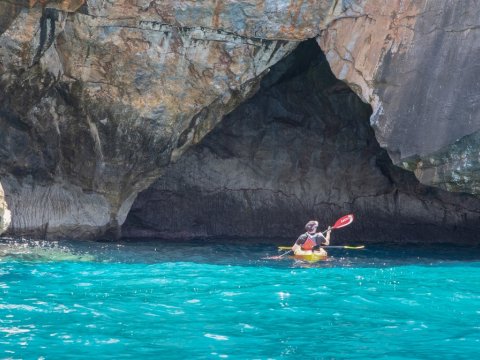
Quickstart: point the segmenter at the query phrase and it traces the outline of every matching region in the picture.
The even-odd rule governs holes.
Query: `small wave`
[[[187,300],[186,303],[194,304],[202,302],[198,299],[190,299],[192,300]]]
[[[230,339],[226,336],[215,334],[207,333],[203,335],[205,336],[205,337],[220,341],[227,341]]]
[[[19,310],[32,311],[36,310],[36,308],[28,305],[7,304],[6,304],[0,304],[0,309],[11,310]]]
[[[246,329],[251,330],[249,329],[254,329],[255,327],[249,324],[243,323],[238,324],[242,327],[242,330]]]
[[[96,340],[94,341],[98,344],[115,344],[120,342],[120,340],[115,338],[109,338],[111,339],[103,340]]]
[[[229,297],[232,297],[241,295],[243,294],[239,292],[235,292],[225,291],[227,292],[222,292],[222,295]]]
[[[31,332],[29,331],[31,330],[17,327],[12,327],[10,328],[0,328],[0,332],[6,333],[5,337],[6,336],[7,337],[19,334]]]

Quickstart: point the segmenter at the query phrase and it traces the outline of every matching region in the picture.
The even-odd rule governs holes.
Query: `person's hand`
[[[331,226],[329,226],[327,230],[327,233],[330,233],[332,230]]]

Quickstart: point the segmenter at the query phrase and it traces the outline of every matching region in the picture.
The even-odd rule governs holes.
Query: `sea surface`
[[[124,243],[60,242],[52,243],[22,240],[2,239],[0,243],[0,359],[477,359],[480,353],[480,248],[453,247],[368,246],[363,250],[330,249],[330,260],[312,265],[297,262],[287,257],[281,260],[264,259],[278,254],[274,244],[193,242],[175,244],[156,241]]]

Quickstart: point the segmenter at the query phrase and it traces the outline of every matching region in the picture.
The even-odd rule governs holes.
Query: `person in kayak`
[[[318,222],[312,220],[305,225],[306,233],[299,236],[292,248],[295,255],[308,255],[313,253],[323,255],[327,255],[326,251],[320,246],[326,246],[330,244],[330,239],[331,227],[329,226],[325,236],[320,232],[317,233],[316,231],[318,227]]]

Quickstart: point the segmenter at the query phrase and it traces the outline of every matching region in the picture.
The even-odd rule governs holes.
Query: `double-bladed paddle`
[[[338,229],[346,226],[352,223],[354,219],[354,215],[352,214],[348,214],[350,215],[346,215],[338,219],[335,223],[331,228],[332,230],[334,229]],[[328,230],[328,229],[324,231],[323,230],[322,234],[326,233]]]
[[[321,233],[324,234],[330,229],[332,230],[334,229],[338,229],[346,226],[352,223],[354,219],[354,215],[352,214],[348,214],[338,219],[334,224],[334,225],[328,228],[324,231]],[[289,247],[280,246],[278,250],[290,250],[279,256],[271,257],[269,258],[271,259],[280,259],[293,251],[291,246]],[[355,249],[359,249],[364,248],[364,246],[360,246],[356,247],[352,246],[320,246],[323,248],[334,248]]]

